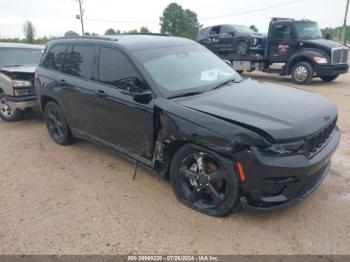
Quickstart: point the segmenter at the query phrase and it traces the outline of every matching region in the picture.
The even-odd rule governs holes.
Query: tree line
[[[193,11],[189,9],[185,9],[180,5],[176,3],[170,3],[164,10],[159,19],[160,23],[160,32],[166,34],[194,39],[195,39],[198,32],[202,27],[198,20],[197,14]],[[47,36],[36,38],[36,31],[32,22],[26,21],[23,26],[23,32],[25,37],[21,39],[19,38],[2,38],[0,41],[7,42],[18,42],[27,43],[44,44],[57,37],[53,36]],[[103,35],[133,34],[142,33],[152,33],[147,27],[143,26],[139,29],[135,29],[128,31],[122,31],[118,29],[108,28]],[[326,34],[333,40],[340,41],[342,27],[331,28],[331,26],[320,30],[325,38]],[[69,29],[63,36],[78,36],[79,34]],[[348,43],[350,40],[350,25],[347,28],[346,39]],[[253,31],[258,32],[258,28],[254,25],[249,26]],[[85,34],[89,35],[99,35],[93,32]]]

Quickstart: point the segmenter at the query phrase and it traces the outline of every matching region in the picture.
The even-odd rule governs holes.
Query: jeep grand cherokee
[[[242,205],[245,209],[260,210],[271,210],[291,205],[303,199],[319,185],[329,170],[331,157],[340,141],[340,132],[337,126],[337,108],[327,99],[320,95],[288,87],[243,78],[224,62],[204,47],[194,41],[177,37],[146,35],[122,35],[113,37],[79,37],[58,39],[49,43],[36,75],[35,83],[39,104],[44,114],[50,136],[57,143],[63,145],[73,142],[73,137],[85,139],[108,147],[165,176],[169,176],[177,198],[186,205],[205,214],[217,216],[225,215]]]

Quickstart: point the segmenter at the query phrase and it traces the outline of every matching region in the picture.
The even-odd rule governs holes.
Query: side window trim
[[[67,53],[67,49],[68,45],[64,43],[58,43],[53,45],[47,50],[47,54],[46,52],[45,57],[42,58],[42,62],[41,60],[40,66],[42,66],[46,69],[51,70],[57,72],[61,72],[62,74],[62,69],[65,62],[66,57]],[[65,52],[63,62],[59,69],[58,70],[51,68],[46,65],[44,65],[44,63],[46,60],[49,53],[56,47],[58,47],[59,46],[65,46]]]

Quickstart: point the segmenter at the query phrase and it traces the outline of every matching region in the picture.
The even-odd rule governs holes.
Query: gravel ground
[[[0,156],[0,254],[126,254],[130,253],[145,254],[341,254],[350,254],[350,74],[345,74],[333,83],[324,83],[316,80],[313,84],[302,88],[323,94],[336,103],[339,109],[339,125],[342,131],[341,143],[334,157],[330,174],[315,192],[301,204],[277,213],[260,215],[247,213],[242,211],[225,218],[209,217],[186,208],[177,201],[168,182],[161,179],[142,168],[139,169],[136,181],[132,180],[133,164],[107,149],[82,141],[66,147],[55,145],[49,137],[43,121],[34,114],[29,114],[25,121],[13,123],[0,122],[1,149]],[[259,74],[245,74],[263,81],[271,81],[292,85],[289,79],[281,78]]]

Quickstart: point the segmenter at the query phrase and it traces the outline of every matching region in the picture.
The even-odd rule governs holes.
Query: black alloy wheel
[[[46,104],[45,109],[45,119],[47,126],[47,128],[52,139],[58,144],[64,145],[68,144],[72,142],[72,134],[60,108],[55,102],[51,101]]]
[[[190,145],[180,149],[176,154],[171,169],[171,179],[174,190],[179,200],[188,206],[205,214],[216,216],[221,216],[226,215],[238,206],[239,191],[238,182],[236,176],[230,174],[218,158],[206,150],[203,150],[196,146]]]

